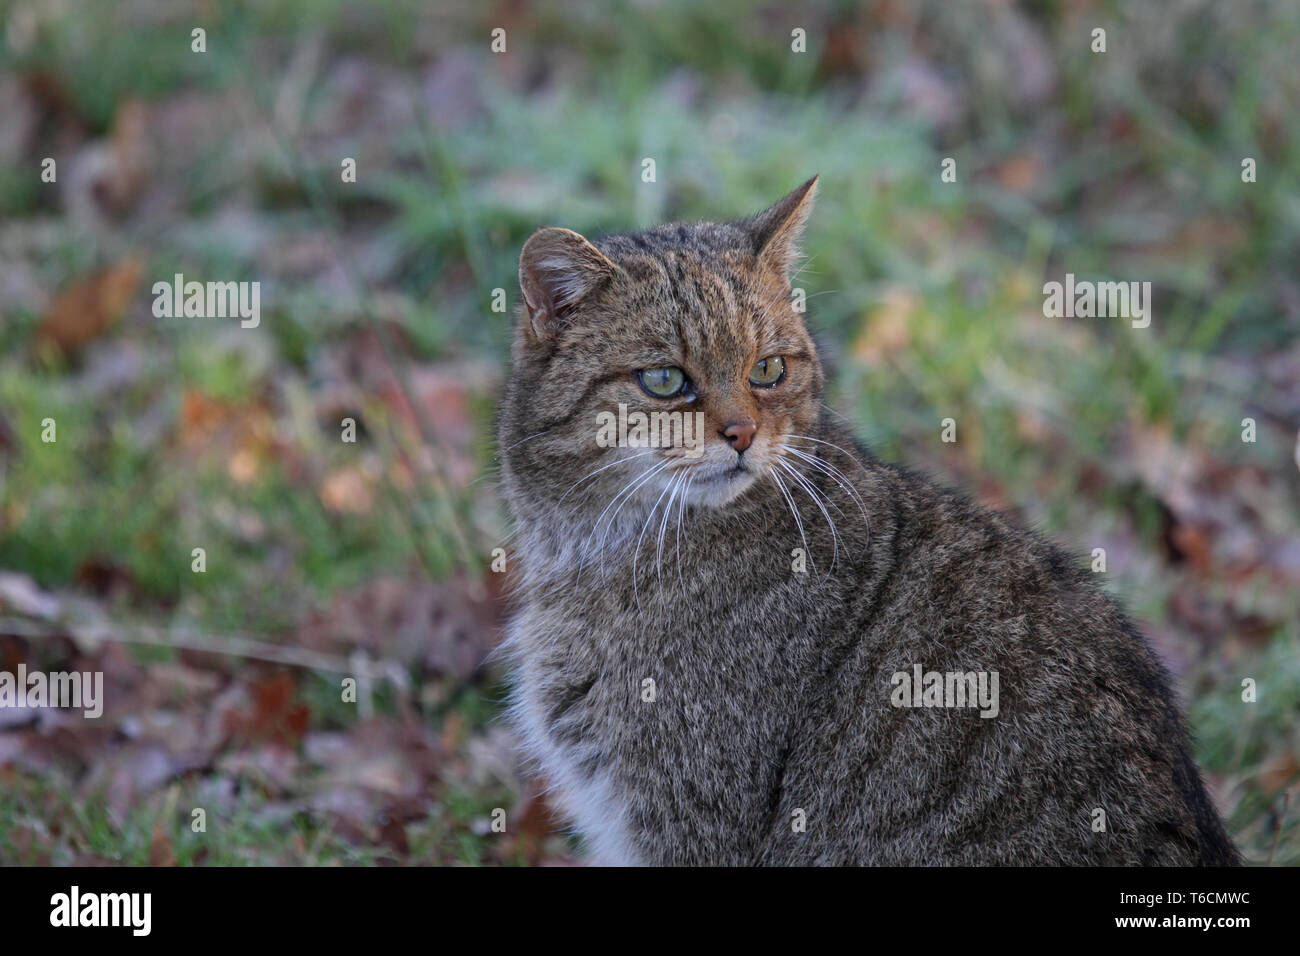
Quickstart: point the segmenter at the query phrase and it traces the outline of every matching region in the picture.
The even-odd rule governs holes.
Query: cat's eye
[[[638,374],[638,379],[642,388],[649,394],[655,397],[664,398],[674,397],[682,391],[686,381],[685,373],[679,367],[663,367],[641,370]]]
[[[763,387],[770,387],[775,385],[783,378],[785,370],[784,359],[779,356],[770,356],[759,361],[750,372],[749,380],[752,385]]]

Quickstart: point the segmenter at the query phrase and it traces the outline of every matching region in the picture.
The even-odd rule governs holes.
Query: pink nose
[[[750,445],[753,437],[757,430],[757,425],[751,419],[730,423],[721,433],[732,445],[738,452],[744,452]]]

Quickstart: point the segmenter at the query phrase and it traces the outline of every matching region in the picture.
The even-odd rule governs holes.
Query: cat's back
[[[787,773],[787,821],[797,809],[822,826],[818,833],[775,832],[773,858],[825,862],[930,863],[1233,863],[1237,858],[1199,779],[1167,676],[1136,628],[1072,556],[1009,519],[904,470],[882,465],[859,450],[858,492],[887,514],[889,570],[878,590],[845,609],[844,633],[852,636],[828,664],[809,717],[808,745],[794,755]]]

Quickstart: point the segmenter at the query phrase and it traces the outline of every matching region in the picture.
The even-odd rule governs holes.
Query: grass
[[[1030,521],[1080,549],[1131,527],[1141,555],[1162,554],[1166,505],[1131,474],[1108,469],[1127,435],[1169,431],[1181,444],[1282,475],[1292,436],[1269,424],[1254,447],[1237,438],[1251,384],[1217,374],[1225,359],[1280,350],[1295,337],[1288,263],[1300,258],[1300,127],[1291,121],[1300,90],[1290,63],[1300,35],[1300,12],[1280,2],[1231,16],[1206,5],[1168,16],[1124,5],[1032,4],[1016,26],[1001,10],[930,3],[897,18],[835,14],[854,56],[825,48],[827,15],[808,15],[809,55],[788,54],[791,19],[772,4],[746,14],[729,4],[633,4],[621,11],[539,5],[508,27],[509,52],[495,59],[486,47],[491,18],[465,3],[434,17],[413,1],[358,8],[335,0],[281,1],[132,10],[129,30],[113,5],[43,8],[33,42],[3,66],[56,80],[67,111],[93,135],[109,135],[120,103],[230,93],[248,105],[232,135],[173,182],[178,205],[160,221],[137,216],[91,235],[14,171],[0,171],[0,212],[42,226],[39,281],[54,289],[132,249],[147,255],[146,275],[262,276],[265,262],[204,227],[228,205],[252,208],[273,249],[314,233],[343,238],[345,270],[385,297],[350,297],[283,278],[267,298],[262,352],[236,347],[214,329],[149,321],[139,305],[111,335],[148,356],[127,386],[96,402],[69,385],[86,370],[29,352],[40,312],[0,306],[0,408],[18,444],[0,470],[0,567],[27,570],[45,587],[72,587],[88,563],[119,566],[132,582],[129,612],[160,613],[207,629],[278,632],[349,585],[418,560],[437,578],[468,561],[447,520],[455,515],[481,558],[500,540],[501,516],[480,500],[423,482],[386,489],[366,515],[332,512],[311,488],[356,459],[309,410],[320,363],[378,329],[411,361],[503,361],[510,318],[487,311],[493,288],[514,297],[517,250],[533,227],[558,223],[593,235],[662,221],[749,214],[817,172],[823,193],[806,242],[810,317],[834,371],[832,402],[882,456],[919,464],[954,482],[991,484]],[[1294,702],[1300,695],[1295,599],[1268,638],[1225,667],[1221,648],[1197,656],[1188,675],[1200,760],[1234,785],[1232,828],[1255,861],[1271,852],[1276,793],[1262,790],[1253,772],[1297,748]],[[1041,283],[1066,273],[1152,280],[1158,319],[1146,332],[1108,320],[1044,321]],[[411,108],[410,120],[382,134],[353,132],[332,119],[331,70],[351,57],[399,71],[388,92]],[[86,846],[138,862],[147,856],[157,805],[111,821],[35,785],[0,798],[0,827],[59,797]],[[290,820],[265,827],[242,821],[210,862],[262,859],[367,863],[366,853]],[[455,48],[473,64],[468,116],[440,123],[429,114],[428,70]],[[417,450],[423,434],[378,401],[364,407],[365,451],[385,468]],[[430,854],[483,859],[467,823],[484,801],[464,792],[419,834]],[[1110,582],[1143,619],[1162,621],[1184,570],[1157,573],[1114,567]],[[957,102],[950,120],[929,120],[905,79],[918,47],[928,53],[929,81]],[[1055,93],[1033,102],[1017,74],[1039,52],[1054,66]],[[217,423],[186,438],[149,423],[183,419],[187,405],[210,409]],[[1235,674],[1253,664],[1269,689],[1244,719]],[[490,396],[475,395],[476,464],[489,470]],[[336,156],[345,149],[363,156],[356,188],[340,189]],[[1283,822],[1278,862],[1300,863],[1294,816]],[[1091,20],[1109,25],[1109,53],[1087,52]],[[231,449],[245,442],[251,459],[247,480],[232,479]],[[33,425],[48,415],[59,421],[59,444],[43,445]],[[208,54],[189,53],[188,31],[203,23]],[[188,571],[195,541],[208,549],[207,573]],[[939,422],[958,420],[957,446],[938,443]],[[302,65],[313,34],[324,50],[315,73]],[[477,702],[469,727],[488,727],[494,709]],[[941,159],[957,159],[957,184],[939,181]],[[305,71],[305,94],[289,97],[294,62]],[[1258,182],[1241,182],[1243,156],[1258,159]],[[194,863],[199,851],[178,834],[177,860]],[[642,158],[656,160],[657,182],[640,181]],[[1263,572],[1231,589],[1269,588]],[[289,123],[266,122],[286,102]]]

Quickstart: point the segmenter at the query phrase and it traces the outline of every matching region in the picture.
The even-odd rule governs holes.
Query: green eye
[[[673,397],[681,391],[686,382],[685,373],[678,367],[663,367],[641,370],[638,374],[639,381],[643,389],[652,396],[663,398]]]
[[[785,370],[784,361],[780,356],[770,356],[759,361],[750,372],[749,379],[752,384],[757,386],[768,387],[775,385],[782,379]]]

